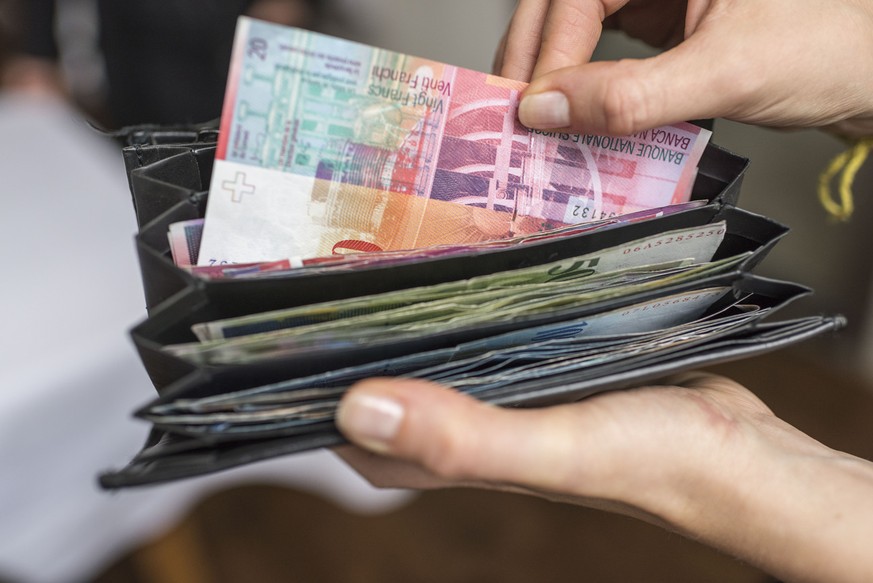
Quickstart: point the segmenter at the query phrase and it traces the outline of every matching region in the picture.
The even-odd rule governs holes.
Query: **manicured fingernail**
[[[379,452],[386,452],[388,448],[388,442],[394,438],[400,427],[404,414],[403,406],[395,400],[383,397],[377,397],[353,392],[342,401],[337,412],[337,424],[346,436],[367,448]]]
[[[558,90],[525,96],[521,101],[519,107],[519,119],[525,126],[539,129],[562,128],[570,126],[570,110],[568,98]]]

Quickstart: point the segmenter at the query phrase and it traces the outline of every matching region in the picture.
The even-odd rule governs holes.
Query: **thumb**
[[[727,116],[740,100],[742,71],[734,72],[732,60],[706,50],[708,42],[695,35],[670,51],[648,59],[589,63],[554,71],[535,80],[526,90],[519,107],[519,116],[522,124],[535,129],[568,128],[578,132],[613,135],[629,135],[636,132],[686,120]]]
[[[572,468],[578,465],[567,461],[580,457],[578,427],[563,408],[510,410],[491,406],[455,391],[426,381],[407,379],[371,379],[357,384],[343,398],[337,412],[337,424],[341,432],[352,442],[368,450],[418,464],[433,474],[450,481],[481,481],[510,483],[537,489],[568,492],[579,481]]]

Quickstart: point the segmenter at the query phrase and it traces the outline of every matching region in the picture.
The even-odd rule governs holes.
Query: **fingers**
[[[495,73],[504,77],[526,82],[530,80],[538,57],[542,35],[543,27],[551,0],[520,0],[515,11],[506,34],[501,43],[495,58]]]
[[[602,22],[606,16],[602,2],[591,0],[520,0],[505,36],[501,41],[495,57],[494,70],[496,74],[525,82],[557,69],[589,62],[602,32]]]
[[[578,465],[567,461],[582,458],[584,437],[579,433],[585,425],[574,422],[568,409],[506,410],[486,405],[472,398],[428,382],[402,379],[378,379],[363,382],[351,389],[342,402],[337,413],[337,425],[350,441],[370,451],[415,463],[443,480],[454,482],[475,481],[516,484],[532,488],[566,492],[580,482],[573,470]]]
[[[519,108],[519,118],[524,125],[537,129],[569,128],[578,132],[617,135],[628,135],[639,131],[686,120],[728,116],[740,98],[736,93],[742,90],[741,70],[734,75],[731,58],[716,50],[704,39],[695,36],[670,51],[649,59],[590,63],[558,70],[537,79],[526,90]],[[711,65],[718,60],[719,68]]]
[[[508,33],[507,31],[501,38],[498,44],[494,57],[491,70],[492,74],[500,76],[502,73]]]
[[[538,52],[539,57],[533,70],[531,78],[536,79],[555,70],[586,63],[590,60],[602,32],[602,22],[606,16],[602,2],[587,0],[560,0],[552,2],[542,28],[541,45]]]
[[[686,14],[684,32],[684,37],[689,38],[697,29],[701,23],[708,9],[710,8],[711,0],[688,0],[686,10]]]

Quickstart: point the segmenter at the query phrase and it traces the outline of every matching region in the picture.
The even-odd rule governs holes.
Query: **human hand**
[[[472,486],[537,494],[545,498],[623,513],[678,531],[748,561],[786,581],[870,581],[873,576],[873,558],[868,549],[873,534],[873,463],[830,449],[782,421],[748,390],[728,379],[692,372],[670,380],[672,384],[603,393],[574,404],[538,409],[509,410],[486,405],[470,397],[425,381],[376,379],[360,382],[344,397],[337,414],[338,427],[357,447],[345,447],[337,451],[351,466],[377,486],[426,488]]]
[[[338,410],[338,426],[352,442],[378,455],[355,448],[340,450],[340,455],[365,477],[381,487],[431,488],[462,485],[522,491],[653,520],[654,516],[670,514],[661,506],[665,501],[682,504],[681,497],[693,495],[693,480],[688,479],[709,468],[711,461],[718,458],[723,470],[731,473],[732,453],[735,442],[747,439],[755,426],[775,420],[768,408],[745,388],[725,378],[694,373],[675,378],[676,386],[656,386],[600,394],[574,404],[538,409],[505,409],[487,405],[472,398],[428,382],[413,380],[388,380],[364,381],[349,392]]]
[[[518,111],[523,124],[539,129],[568,128],[582,132],[622,135],[683,120],[720,117],[772,127],[826,127],[838,133],[855,137],[873,134],[873,2],[866,0],[836,0],[824,3],[813,0],[775,0],[763,3],[751,0],[520,0],[496,59],[497,74],[532,82]],[[603,28],[618,28],[653,45],[669,49],[650,59],[589,63]]]

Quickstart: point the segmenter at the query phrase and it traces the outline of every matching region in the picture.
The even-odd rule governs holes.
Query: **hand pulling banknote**
[[[527,130],[516,119],[522,83],[307,31],[241,18],[236,35],[198,265],[305,259],[347,253],[397,250],[501,239],[688,201],[699,160],[711,133],[688,123],[659,128],[623,138]]]

